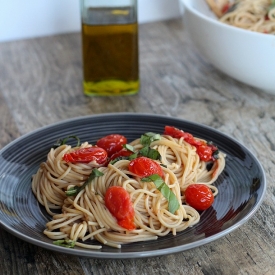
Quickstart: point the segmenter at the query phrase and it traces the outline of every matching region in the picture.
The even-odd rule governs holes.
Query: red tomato
[[[83,163],[88,163],[92,161],[94,161],[98,164],[100,165],[105,163],[107,160],[107,152],[103,149],[96,146],[94,146],[90,147],[77,149],[76,150],[66,154],[63,156],[63,160],[67,162],[76,163],[76,162]]]
[[[207,185],[201,184],[190,184],[185,191],[185,197],[186,203],[197,210],[205,210],[208,208],[213,204],[214,200],[214,196],[211,190]]]
[[[206,161],[205,162],[213,160],[212,157],[213,152],[211,148],[212,147],[210,147],[206,145],[201,145],[197,147],[197,153],[202,161]]]
[[[151,159],[146,157],[139,157],[131,161],[130,162],[129,167],[129,171],[133,173],[142,178],[145,177],[147,177],[154,174],[158,174],[159,176],[164,177],[164,174],[161,167],[158,163]]]
[[[203,144],[203,142],[195,139],[192,134],[185,132],[175,127],[171,126],[165,126],[164,133],[165,135],[169,135],[175,138],[179,138],[178,139],[182,137],[186,142],[190,144],[195,146],[199,146],[199,145]]]
[[[111,213],[117,220],[118,224],[122,227],[129,230],[134,230],[136,227],[134,223],[134,215],[135,215],[130,196],[127,191],[123,188],[119,186],[111,186],[113,187],[108,188],[105,194],[105,204],[107,208]]]
[[[179,138],[183,137],[184,138],[188,136],[187,134],[189,134],[175,127],[171,126],[165,126],[164,133],[165,135],[169,135],[175,138]]]
[[[215,146],[211,144],[207,144],[206,142],[195,139],[190,133],[183,132],[183,131],[177,128],[170,126],[165,126],[164,135],[169,135],[175,138],[179,138],[183,137],[184,140],[191,145],[196,147],[198,156],[199,154],[200,160],[207,162],[208,161],[213,161],[216,159],[213,157],[213,153],[219,149]]]
[[[108,154],[109,157],[113,155],[115,153],[119,151],[123,148],[123,145],[127,143],[127,141],[126,137],[123,136],[118,134],[113,134],[103,137],[97,141],[97,146],[102,148],[106,150]]]
[[[221,11],[223,15],[224,13],[225,15],[226,11],[227,13],[230,7],[230,3],[225,3],[227,4],[223,4],[225,5],[223,6]]]

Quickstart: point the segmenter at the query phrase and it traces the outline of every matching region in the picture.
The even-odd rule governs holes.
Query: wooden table
[[[274,274],[275,262],[275,196],[275,160],[274,156],[275,144],[275,96],[260,91],[238,82],[218,71],[198,52],[190,40],[180,19],[165,22],[149,23],[140,26],[140,69],[141,89],[138,95],[121,97],[85,97],[82,91],[82,70],[80,33],[76,33],[10,42],[0,44],[0,149],[16,138],[38,128],[61,120],[84,115],[117,112],[153,113],[182,118],[213,127],[235,138],[250,149],[264,166],[268,183],[267,192],[263,203],[252,219],[236,230],[220,239],[206,245],[177,254],[143,259],[115,260],[104,260],[70,256],[52,252],[25,242],[0,229],[0,274],[6,274],[117,274],[231,274]]]

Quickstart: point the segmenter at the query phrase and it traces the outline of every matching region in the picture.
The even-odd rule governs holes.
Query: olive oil
[[[137,23],[115,24],[89,24],[89,22],[82,23],[83,72],[84,82],[83,80],[84,93],[87,95],[119,95],[134,94],[138,92],[139,88],[139,77],[138,54],[138,27]]]

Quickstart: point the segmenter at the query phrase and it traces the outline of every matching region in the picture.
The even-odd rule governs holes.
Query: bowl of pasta
[[[187,30],[192,40],[199,50],[210,62],[215,67],[224,73],[237,80],[243,83],[270,93],[275,94],[275,76],[274,72],[275,56],[275,0],[182,0],[184,8],[183,18]]]

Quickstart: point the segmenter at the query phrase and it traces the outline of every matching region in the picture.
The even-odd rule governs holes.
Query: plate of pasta
[[[137,258],[157,256],[184,251],[216,240],[233,231],[250,219],[261,205],[266,188],[266,180],[262,166],[252,153],[244,146],[232,138],[212,128],[185,120],[152,114],[117,113],[86,116],[63,121],[39,129],[23,136],[10,143],[0,151],[0,203],[1,227],[17,237],[33,244],[50,250],[68,254],[98,258]]]

